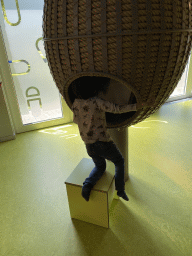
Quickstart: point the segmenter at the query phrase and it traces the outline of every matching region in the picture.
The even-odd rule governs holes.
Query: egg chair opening
[[[85,76],[87,77],[80,77],[84,79],[80,79],[78,84],[78,79],[76,79],[68,86],[68,90],[64,92],[68,94],[68,96],[71,103],[73,104],[76,99],[81,99],[85,100],[96,96],[97,97],[115,104],[121,105],[136,104],[138,101],[134,92],[132,91],[134,90],[130,85],[126,83],[126,85],[115,79],[111,78],[101,77],[97,80],[98,77]],[[130,112],[117,114],[118,113],[114,113],[106,112],[106,120],[109,126],[113,126],[118,123],[122,123],[127,122],[132,119],[136,112],[135,110]]]

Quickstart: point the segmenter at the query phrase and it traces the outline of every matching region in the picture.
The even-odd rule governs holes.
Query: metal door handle
[[[16,26],[20,24],[21,20],[20,10],[19,7],[18,0],[15,0],[18,14],[18,22],[16,23],[11,23],[7,18],[5,7],[4,2],[4,0],[1,0],[1,3],[3,12],[4,18],[7,23],[12,26]]]
[[[25,60],[14,60],[12,61],[7,61],[10,63],[24,62],[28,65],[28,70],[26,72],[20,73],[12,74],[12,76],[25,75],[29,73],[31,68],[30,64]]]

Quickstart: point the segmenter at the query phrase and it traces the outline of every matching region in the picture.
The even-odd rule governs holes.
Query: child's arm
[[[144,108],[148,106],[153,106],[155,101],[156,100],[150,100],[147,102],[141,102],[141,103],[121,105],[117,104],[107,101],[100,99],[97,100],[97,101],[99,108],[106,112],[114,113],[116,114],[125,113],[133,111],[137,111],[139,109]]]

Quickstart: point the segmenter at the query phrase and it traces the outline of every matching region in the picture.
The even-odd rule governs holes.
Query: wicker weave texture
[[[157,111],[162,104],[167,100],[174,90],[178,83],[184,71],[191,52],[192,40],[191,0],[102,0],[98,1],[90,0],[44,0],[44,12],[43,21],[44,45],[50,70],[57,87],[71,109],[72,102],[68,94],[68,89],[72,81],[81,76],[88,75],[101,75],[121,80],[123,84],[130,88],[136,97],[137,101],[146,101],[152,98],[156,99],[154,107],[149,107],[138,111],[130,118],[118,119],[116,114],[111,116],[114,121],[107,119],[108,128],[126,127],[142,121]]]

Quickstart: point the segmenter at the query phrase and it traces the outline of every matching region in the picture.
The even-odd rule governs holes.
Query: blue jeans
[[[115,164],[115,187],[117,191],[120,191],[125,190],[124,173],[124,159],[121,153],[113,141],[108,142],[98,141],[97,142],[90,144],[86,144],[87,153],[92,159],[95,164],[95,166],[91,172],[88,178],[86,178],[83,184],[90,184],[94,186],[104,173],[106,169],[106,163],[105,159],[109,160]]]

